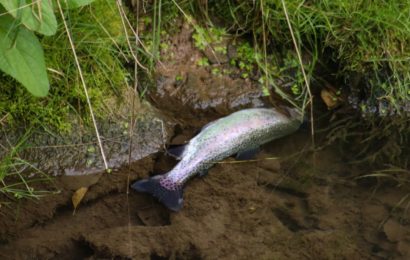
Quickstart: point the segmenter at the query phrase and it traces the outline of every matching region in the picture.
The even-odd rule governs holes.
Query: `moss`
[[[208,29],[197,25],[193,27],[195,27],[195,31],[192,36],[194,40],[194,45],[199,49],[203,51],[204,51],[207,46],[211,44],[218,44],[222,43],[223,39],[223,37],[227,34],[224,28],[218,27],[212,27]],[[222,46],[218,46],[214,49],[224,54],[226,54],[226,48],[220,47]]]
[[[205,57],[201,57],[203,58],[198,59],[197,64],[199,66],[204,66],[202,67],[208,66],[210,65],[208,59]]]

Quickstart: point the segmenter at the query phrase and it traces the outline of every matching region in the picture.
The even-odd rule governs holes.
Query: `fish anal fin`
[[[254,147],[256,148],[251,148],[237,153],[236,158],[236,160],[249,160],[255,158],[256,154],[260,151],[260,148],[258,147]]]
[[[205,169],[200,171],[199,170],[198,174],[200,177],[204,176],[208,174],[208,169]]]
[[[166,153],[171,156],[179,160],[180,159],[181,159],[183,153],[186,147],[186,145],[175,145],[177,146],[173,146],[167,149]]]

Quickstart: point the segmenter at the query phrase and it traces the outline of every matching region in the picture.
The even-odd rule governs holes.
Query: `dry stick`
[[[279,157],[265,157],[267,158],[255,159],[245,160],[229,161],[225,160],[217,162],[214,163],[216,164],[235,164],[242,163],[257,162],[269,160],[278,160],[281,158]]]
[[[308,94],[309,98],[310,108],[311,131],[312,144],[314,148],[315,146],[314,130],[313,111],[313,99],[308,79],[304,69],[302,58],[296,41],[290,21],[287,10],[286,5],[284,0],[281,0],[289,30],[290,30],[291,35],[295,50],[296,50],[297,55],[301,69],[307,89]]]
[[[0,119],[0,125],[4,122],[2,121],[6,121],[6,120],[9,115],[9,113],[7,113],[2,117]]]
[[[95,130],[102,157],[104,164],[105,170],[109,170],[105,155],[100,136],[96,122],[94,115],[92,106],[90,101],[89,96],[85,82],[79,62],[75,49],[75,47],[72,39],[61,7],[60,0],[57,0],[58,8],[63,21],[64,26],[66,31],[75,60],[77,68],[78,69],[83,88],[85,93],[91,116],[92,120]]]
[[[137,49],[139,37],[138,33],[139,31],[139,1],[137,1],[137,11],[136,18],[137,20],[135,33],[132,27],[131,28],[135,36],[135,54],[133,51],[129,38],[126,25],[123,19],[127,19],[124,11],[122,5],[121,0],[117,0],[117,5],[119,13],[121,17],[122,24],[130,51],[134,59],[134,86],[132,95],[131,114],[129,128],[129,142],[128,165],[126,195],[127,212],[128,216],[127,230],[128,232],[129,254],[133,256],[133,245],[131,237],[131,216],[129,199],[130,185],[130,177],[131,163],[133,144],[134,126],[136,121],[135,118],[135,101],[137,93],[138,81],[138,67],[140,64],[138,60],[138,53]],[[146,70],[146,68],[141,65],[142,68]],[[128,88],[128,82],[126,81]]]

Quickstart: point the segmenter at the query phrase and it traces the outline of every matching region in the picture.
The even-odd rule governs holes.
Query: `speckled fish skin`
[[[256,148],[265,143],[292,133],[298,129],[302,122],[300,114],[294,109],[287,109],[291,117],[288,117],[273,108],[253,108],[239,111],[211,123],[204,127],[200,133],[196,136],[186,145],[179,162],[170,172],[135,182],[131,187],[140,192],[147,192],[158,198],[161,202],[171,210],[178,211],[182,208],[183,200],[183,186],[188,179],[197,174],[205,172],[217,162],[225,158],[237,153]]]
[[[181,186],[191,177],[210,168],[217,162],[239,152],[259,147],[260,145],[289,134],[297,130],[301,124],[300,115],[298,118],[296,110],[290,110],[291,114],[290,118],[271,108],[253,108],[239,111],[211,123],[188,143],[181,157],[181,161],[169,172],[166,174],[161,182],[166,186],[173,185]]]

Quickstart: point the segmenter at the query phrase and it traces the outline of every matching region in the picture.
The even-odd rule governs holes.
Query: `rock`
[[[106,100],[106,104],[111,108],[110,113],[106,118],[96,120],[109,169],[118,168],[128,163],[131,138],[132,144],[130,158],[132,162],[145,157],[162,149],[172,134],[172,123],[163,115],[147,103],[137,100],[134,105],[136,121],[130,137],[129,118],[131,114],[131,98],[134,93],[124,93],[125,100],[120,104],[111,100]],[[55,175],[68,175],[72,176],[101,173],[105,169],[95,133],[94,127],[86,127],[78,119],[73,117],[71,132],[61,134],[48,132],[40,129],[33,132],[24,143],[26,148],[19,151],[19,158],[27,162],[23,167],[32,172],[33,177],[39,172]],[[5,147],[17,146],[26,130],[23,126],[20,130],[10,129],[5,129],[0,136],[0,146]],[[0,152],[0,158],[4,158],[10,151],[3,148]],[[36,170],[30,167],[26,165],[33,165]]]
[[[410,257],[410,243],[407,241],[400,241],[397,246],[397,249],[403,257],[403,259],[409,259]]]
[[[384,225],[383,228],[384,232],[389,240],[392,242],[396,242],[402,240],[406,234],[406,230],[403,227],[403,226],[393,219],[389,219]]]

